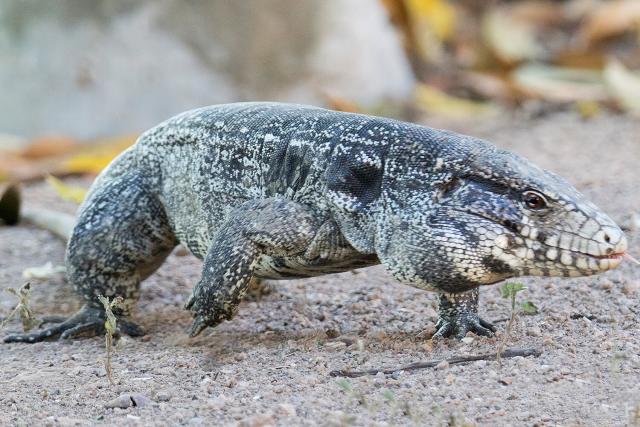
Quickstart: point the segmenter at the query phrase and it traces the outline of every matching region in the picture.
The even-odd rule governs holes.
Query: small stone
[[[538,337],[542,336],[542,332],[540,328],[536,326],[531,326],[533,327],[528,328],[526,332],[527,335],[531,336]]]
[[[166,391],[161,391],[156,394],[156,399],[161,402],[166,402],[170,401],[172,397],[170,393]]]
[[[613,282],[612,282],[609,280],[603,279],[600,285],[603,290],[611,290],[614,286]]]
[[[340,332],[336,329],[332,328],[330,328],[325,331],[325,332],[328,338],[330,339],[334,339],[340,336]]]
[[[450,365],[448,361],[444,360],[443,360],[436,365],[436,369],[440,370],[444,370],[449,368]]]
[[[282,403],[278,405],[277,413],[283,416],[288,417],[292,417],[296,415],[296,410],[294,406],[290,404],[286,403]]]
[[[506,377],[499,379],[498,383],[505,385],[511,385],[513,381],[512,378],[508,377]]]
[[[465,344],[470,344],[474,342],[474,337],[470,336],[465,336],[461,341]]]
[[[116,398],[104,404],[106,408],[117,408],[124,409],[135,406],[130,394],[122,394]]]
[[[625,295],[630,296],[637,294],[640,290],[640,281],[630,281],[625,283],[623,286],[622,291]]]

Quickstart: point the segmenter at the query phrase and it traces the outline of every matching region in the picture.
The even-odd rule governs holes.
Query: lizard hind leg
[[[36,333],[11,335],[5,338],[5,342],[36,342],[59,336],[63,339],[71,338],[83,334],[104,334],[105,311],[97,296],[112,298],[123,297],[124,304],[112,310],[118,319],[117,324],[120,332],[133,336],[143,335],[142,329],[127,318],[138,298],[140,282],[156,270],[177,243],[167,219],[162,205],[147,187],[143,177],[136,173],[128,173],[100,182],[83,205],[67,248],[66,260],[68,280],[85,301],[85,305],[74,315]]]

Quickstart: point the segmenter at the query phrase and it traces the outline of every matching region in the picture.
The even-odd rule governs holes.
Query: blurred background
[[[210,104],[254,100],[269,100],[306,103],[439,125],[459,121],[505,120],[510,115],[534,117],[569,109],[586,120],[605,112],[636,117],[640,112],[640,56],[640,0],[492,1],[464,0],[90,0],[2,0],[0,10],[0,180],[32,180],[47,174],[96,173],[144,130],[181,111]]]

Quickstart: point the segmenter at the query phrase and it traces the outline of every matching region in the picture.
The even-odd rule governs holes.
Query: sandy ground
[[[231,425],[254,426],[283,425],[440,425],[615,426],[640,424],[640,267],[628,263],[602,276],[568,280],[551,278],[521,279],[529,288],[518,298],[534,302],[540,309],[537,315],[519,316],[508,346],[542,349],[542,357],[504,359],[501,367],[494,361],[479,361],[470,364],[349,379],[331,378],[330,370],[388,367],[454,356],[495,352],[500,338],[479,337],[461,342],[446,340],[429,345],[421,331],[431,334],[436,317],[436,296],[393,282],[380,267],[313,279],[273,282],[275,291],[256,302],[244,302],[236,318],[191,340],[184,334],[191,317],[181,307],[199,275],[200,261],[175,252],[160,270],[144,283],[136,318],[149,334],[141,339],[122,338],[112,361],[117,385],[109,386],[104,370],[104,339],[100,337],[33,344],[0,344],[0,425]],[[624,224],[633,212],[640,212],[640,123],[624,117],[604,116],[586,122],[567,112],[536,119],[502,118],[491,124],[458,126],[458,130],[478,135],[519,153],[569,179],[617,221]],[[25,226],[0,229],[0,288],[20,286],[22,269],[47,263],[62,264],[64,244],[45,231]],[[40,314],[69,314],[80,304],[62,277],[33,282],[33,308]],[[499,286],[489,286],[482,291],[481,314],[504,330],[509,303],[500,297]],[[46,186],[39,184],[26,187],[26,202],[31,206],[44,205],[72,212],[73,205],[58,201]],[[630,253],[640,256],[640,231],[629,231]],[[0,298],[0,315],[7,315],[16,299],[4,292]],[[104,408],[123,394],[126,408]],[[7,332],[20,330],[16,320],[7,327]]]

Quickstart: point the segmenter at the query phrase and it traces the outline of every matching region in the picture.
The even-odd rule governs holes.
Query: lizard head
[[[455,292],[517,276],[581,276],[599,273],[619,266],[627,246],[627,241],[622,231],[610,218],[563,179],[512,153],[498,149],[480,140],[438,130],[437,138],[448,140],[435,153],[432,146],[419,143],[404,144],[391,151],[382,182],[380,217],[376,245],[379,259],[397,279],[415,286]]]

